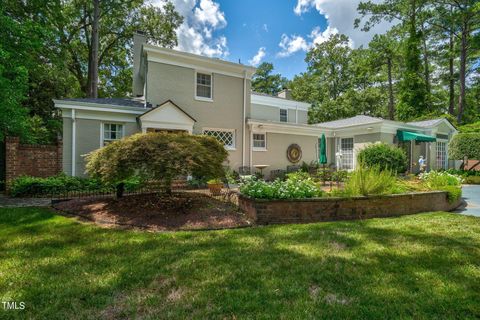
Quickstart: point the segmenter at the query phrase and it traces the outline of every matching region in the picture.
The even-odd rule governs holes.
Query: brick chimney
[[[291,91],[288,89],[286,88],[284,89],[277,94],[278,97],[286,99],[291,100]]]
[[[140,75],[141,71],[140,69],[142,48],[143,44],[145,44],[147,39],[145,33],[140,31],[135,31],[133,38],[133,82],[132,93],[133,97],[144,96],[144,81]]]

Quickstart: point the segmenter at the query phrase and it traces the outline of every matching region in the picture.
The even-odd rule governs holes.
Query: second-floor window
[[[201,73],[197,72],[196,75],[196,96],[197,98],[206,99],[212,99],[212,74]]]
[[[288,122],[288,113],[287,109],[280,109],[280,122]]]

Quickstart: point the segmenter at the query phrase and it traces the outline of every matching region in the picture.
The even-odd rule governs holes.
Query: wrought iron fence
[[[117,193],[117,190],[115,186],[105,186],[105,187],[86,190],[77,190],[51,189],[47,191],[43,190],[32,190],[32,192],[24,197],[43,198],[48,198],[55,202],[78,198],[101,197],[116,197]],[[174,182],[170,189],[172,193],[188,192],[204,194],[217,200],[234,204],[238,204],[236,189],[231,187],[226,183],[221,190],[212,192],[207,186],[192,186],[182,182]],[[135,195],[141,195],[150,194],[154,195],[167,193],[167,189],[164,184],[157,182],[149,182],[133,188],[126,188],[123,193],[124,197]]]

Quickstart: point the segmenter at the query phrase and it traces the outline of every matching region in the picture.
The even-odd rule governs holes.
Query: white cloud
[[[315,44],[320,44],[328,40],[328,38],[332,35],[339,33],[337,29],[336,28],[332,28],[329,26],[322,32],[320,28],[321,27],[316,26],[311,32],[309,36],[312,40],[312,45]]]
[[[296,35],[289,36],[285,34],[282,34],[281,39],[279,45],[282,50],[276,55],[279,57],[287,57],[299,51],[307,51],[309,47],[309,45],[305,39],[302,36]]]
[[[268,26],[265,22],[265,24],[263,24],[263,29],[265,32],[269,32]]]
[[[319,44],[326,41],[331,35],[339,33],[336,28],[327,27],[322,33],[320,27],[316,26],[311,32],[308,36],[309,41],[302,36],[296,35],[289,36],[285,34],[282,35],[279,45],[282,50],[276,55],[279,57],[287,57],[299,51],[307,51],[312,48],[315,44]],[[353,45],[350,40],[349,44],[352,48]]]
[[[336,30],[340,33],[347,35],[352,41],[352,46],[358,47],[362,45],[366,46],[376,33],[383,34],[392,26],[392,23],[383,21],[374,27],[368,32],[361,31],[360,28],[354,28],[354,20],[359,17],[357,10],[360,0],[297,0],[297,3],[294,9],[295,14],[299,15],[310,10],[311,8],[315,8],[320,14],[324,15],[328,22],[328,27]],[[383,0],[373,0],[374,4]]]
[[[184,17],[184,21],[177,31],[178,45],[175,49],[208,56],[214,56],[225,57],[229,55],[227,41],[226,36],[214,36],[214,32],[225,27],[227,23],[224,12],[221,11],[219,4],[211,0],[171,0],[179,14]],[[154,0],[153,3],[161,7],[166,0]]]
[[[212,28],[221,28],[225,27],[227,23],[225,19],[224,13],[220,9],[219,5],[211,0],[200,0],[199,7],[195,8],[194,13],[197,20],[202,23],[211,25]]]
[[[256,54],[253,58],[248,61],[250,65],[255,66],[257,66],[262,60],[265,57],[266,53],[266,48],[264,47],[260,47]]]

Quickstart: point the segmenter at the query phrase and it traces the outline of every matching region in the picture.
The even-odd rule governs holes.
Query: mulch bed
[[[57,203],[54,208],[66,214],[78,216],[104,226],[117,226],[145,229],[155,231],[180,230],[193,230],[216,229],[244,227],[251,225],[247,217],[235,205],[217,200],[204,194],[189,192],[181,192],[170,196],[155,194],[131,195],[119,199],[107,198],[88,198],[74,199]]]

